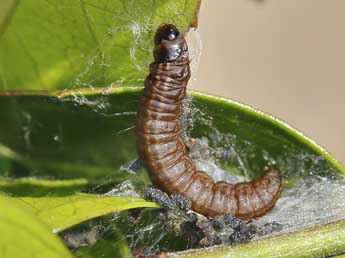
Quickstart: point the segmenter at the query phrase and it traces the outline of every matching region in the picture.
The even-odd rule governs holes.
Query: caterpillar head
[[[155,45],[153,53],[154,54],[154,58],[156,62],[171,62],[188,59],[188,49],[187,44],[183,36],[174,25],[170,24],[162,24],[158,29],[155,35],[154,41]]]

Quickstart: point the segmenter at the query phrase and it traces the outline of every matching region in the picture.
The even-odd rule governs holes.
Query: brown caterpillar
[[[268,167],[265,168],[265,175],[256,181],[238,183],[233,185],[222,181],[214,182],[212,178],[205,173],[197,170],[192,160],[188,155],[185,144],[180,136],[181,132],[181,124],[180,119],[182,111],[182,102],[186,93],[186,88],[190,75],[188,49],[186,41],[174,25],[166,24],[159,27],[154,38],[155,47],[153,52],[155,61],[150,66],[150,73],[146,78],[144,91],[140,99],[140,106],[138,111],[136,125],[137,147],[138,153],[154,184],[159,188],[169,194],[179,193],[192,201],[192,210],[208,216],[213,216],[225,214],[230,214],[243,219],[254,218],[262,215],[273,208],[282,190],[281,178],[278,172]]]

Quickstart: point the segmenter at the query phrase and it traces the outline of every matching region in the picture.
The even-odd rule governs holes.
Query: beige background
[[[231,98],[250,105],[272,114],[284,120],[301,131],[324,147],[340,161],[345,163],[345,121],[344,116],[345,102],[345,0],[265,0],[261,1],[249,0],[204,0],[200,9],[199,31],[201,35],[203,48],[201,58],[192,88],[198,90]]]

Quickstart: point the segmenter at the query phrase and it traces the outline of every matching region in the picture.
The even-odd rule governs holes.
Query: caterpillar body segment
[[[154,61],[150,66],[150,72],[145,81],[145,88],[140,100],[136,123],[137,149],[139,155],[152,180],[157,187],[169,194],[179,193],[192,201],[192,210],[208,216],[214,216],[226,214],[231,214],[239,218],[246,219],[261,216],[273,208],[282,190],[281,178],[278,172],[270,167],[265,167],[265,175],[257,180],[235,184],[230,184],[222,181],[216,182],[204,172],[197,170],[192,160],[188,155],[186,147],[181,137],[181,125],[182,101],[185,97],[187,84],[190,77],[190,70],[187,44],[184,38],[178,31],[174,25],[166,24],[160,27],[155,35]]]

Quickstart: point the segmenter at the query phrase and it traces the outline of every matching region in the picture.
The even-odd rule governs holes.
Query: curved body
[[[182,101],[185,97],[187,84],[190,77],[190,71],[187,45],[184,39],[173,25],[162,25],[156,33],[154,54],[155,60],[150,66],[150,73],[146,79],[144,92],[140,100],[136,126],[137,144],[138,153],[153,182],[156,186],[169,194],[179,193],[192,201],[192,210],[207,216],[214,216],[228,214],[244,219],[254,218],[262,215],[273,208],[282,190],[281,178],[278,172],[267,167],[263,177],[255,181],[230,184],[222,181],[216,182],[204,172],[197,170],[187,151],[181,136],[181,127]]]

